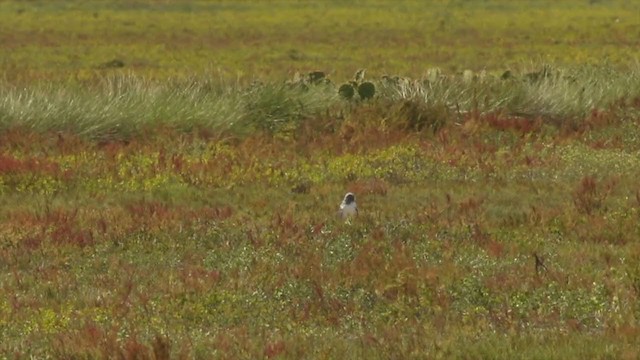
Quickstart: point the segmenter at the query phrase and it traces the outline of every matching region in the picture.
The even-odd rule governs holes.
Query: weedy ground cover
[[[0,340],[0,358],[505,358],[638,358],[640,338],[640,187],[640,83],[638,67],[638,5],[629,1],[589,2],[573,0],[553,3],[492,1],[396,2],[157,2],[0,1]],[[347,223],[334,216],[345,191],[355,191],[361,214]]]
[[[0,260],[3,297],[0,304],[0,349],[6,356],[163,358],[174,357],[386,358],[391,357],[637,357],[640,276],[638,234],[640,152],[637,74],[602,68],[545,68],[504,78],[436,74],[432,79],[376,79],[376,97],[365,101],[341,99],[334,84],[268,83],[227,89],[204,82],[149,83],[137,77],[110,78],[84,89],[54,87],[4,90],[0,144]],[[346,224],[333,216],[346,189],[357,193],[361,215]],[[215,118],[215,110],[228,113],[236,125]]]

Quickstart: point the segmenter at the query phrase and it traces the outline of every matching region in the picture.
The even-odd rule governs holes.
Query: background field
[[[400,1],[307,2],[303,1],[184,2],[180,1],[0,1],[0,358],[381,358],[638,358],[640,354],[640,71],[640,3],[592,1]],[[337,89],[363,67],[377,91],[372,100],[343,100]],[[347,223],[334,216],[345,191],[355,191],[361,214]],[[330,81],[312,82],[306,73],[325,70]]]
[[[634,1],[462,1],[239,1],[36,1],[0,1],[0,39],[3,51],[0,64],[8,80],[76,77],[90,77],[103,73],[113,59],[124,63],[122,70],[159,78],[174,75],[190,75],[204,71],[229,77],[283,79],[298,71],[324,70],[337,79],[344,79],[361,67],[378,76],[385,74],[419,77],[430,67],[440,67],[448,71],[475,70],[503,70],[545,62],[563,65],[606,62],[617,65],[637,64],[640,34],[638,16],[640,5]]]

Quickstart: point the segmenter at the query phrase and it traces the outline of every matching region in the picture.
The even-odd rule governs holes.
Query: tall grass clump
[[[640,69],[636,68],[626,72],[620,72],[604,66],[588,66],[564,69],[555,69],[546,66],[540,71],[527,73],[521,81],[506,81],[501,97],[507,110],[515,114],[523,114],[529,116],[540,116],[558,121],[565,119],[578,119],[583,118],[593,110],[603,110],[609,108],[617,102],[634,98],[640,96]],[[510,88],[509,84],[513,82],[514,88]]]
[[[243,111],[240,124],[236,125],[236,129],[255,130],[261,130],[270,133],[283,132],[294,130],[302,119],[311,117],[331,107],[338,99],[338,95],[330,84],[321,84],[308,87],[302,87],[294,85],[277,83],[256,85],[242,93]]]
[[[62,85],[51,83],[34,85],[28,88],[0,87],[0,129],[21,128],[43,132],[50,131],[67,131],[92,138],[111,137],[129,137],[155,127],[170,127],[186,131],[196,128],[206,128],[213,131],[244,133],[258,131],[274,132],[295,126],[296,121],[312,116],[319,111],[328,108],[338,98],[333,89],[326,85],[321,85],[303,89],[283,83],[257,84],[242,86],[216,80],[193,78],[185,80],[171,80],[164,82],[151,81],[135,76],[116,76],[106,78],[96,84],[87,85],[71,84]]]
[[[502,76],[466,72],[461,75],[445,75],[438,71],[430,71],[424,78],[416,80],[397,77],[385,77],[374,81],[378,90],[370,101],[350,103],[343,100],[337,87],[329,81],[306,84],[279,82],[245,84],[231,83],[208,77],[196,77],[178,80],[154,81],[131,75],[111,76],[91,84],[40,83],[25,88],[0,84],[0,129],[21,128],[42,132],[65,131],[91,138],[130,137],[155,127],[168,127],[183,131],[204,128],[214,132],[230,132],[238,135],[265,132],[271,134],[293,132],[304,120],[341,118],[345,111],[349,111],[378,102],[384,110],[384,116],[404,119],[407,129],[418,130],[428,127],[435,131],[454,118],[459,119],[490,113],[500,113],[533,119],[538,118],[558,126],[579,124],[594,110],[617,110],[634,99],[640,98],[640,72],[638,68],[622,71],[603,66],[556,68],[545,66],[535,71],[523,71],[517,76],[507,72]]]
[[[477,74],[467,73],[456,76],[445,75],[436,70],[431,70],[422,80],[415,80],[399,78],[385,78],[382,89],[385,97],[398,101],[410,101],[412,109],[419,108],[426,113],[439,114],[444,117],[456,114],[504,112],[509,115],[521,116],[529,118],[541,118],[559,126],[568,121],[574,122],[582,120],[593,110],[607,110],[616,105],[621,105],[640,96],[640,69],[634,68],[623,72],[604,66],[585,66],[569,68],[554,68],[545,65],[541,69],[516,75],[506,72],[501,77],[484,73]],[[431,118],[430,123],[439,120]]]
[[[55,84],[42,84],[28,88],[0,88],[0,126],[4,129],[16,127],[40,131],[66,131],[93,138],[106,137],[125,137],[138,134],[144,129],[157,126],[171,126],[181,129],[190,129],[197,125],[221,130],[238,120],[241,113],[239,98],[232,90],[219,87],[207,81],[186,81],[179,84],[173,83],[158,83],[131,76],[105,78],[101,83],[89,86],[78,85],[62,86]]]

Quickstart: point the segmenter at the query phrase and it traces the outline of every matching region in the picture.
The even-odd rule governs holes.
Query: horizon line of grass
[[[258,132],[274,134],[295,132],[301,123],[321,119],[343,119],[360,106],[380,105],[380,115],[396,121],[398,126],[413,130],[436,130],[447,122],[467,120],[470,114],[480,115],[494,113],[534,120],[539,118],[550,125],[576,127],[593,111],[630,110],[637,114],[640,95],[640,67],[623,71],[607,66],[556,67],[545,65],[533,71],[521,70],[497,75],[467,71],[461,74],[448,75],[432,68],[421,80],[387,76],[372,80],[377,90],[374,98],[367,101],[347,101],[338,95],[339,84],[328,81],[313,85],[304,80],[245,84],[208,76],[194,76],[190,78],[155,81],[131,74],[108,76],[95,83],[40,83],[21,88],[5,84],[0,86],[0,131],[23,129],[38,132],[65,132],[92,139],[124,139],[140,136],[155,128],[170,128],[186,132],[201,129],[240,137]]]

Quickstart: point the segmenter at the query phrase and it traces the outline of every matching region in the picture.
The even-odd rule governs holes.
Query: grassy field
[[[565,65],[606,62],[623,66],[637,63],[640,52],[639,2],[631,1],[565,0],[560,2],[546,1],[466,1],[462,0],[420,1],[238,1],[58,1],[54,0],[12,1],[0,1],[0,42],[4,51],[0,61],[6,81],[19,82],[40,79],[94,78],[114,69],[157,78],[208,73],[216,76],[281,80],[298,71],[324,70],[340,80],[348,77],[359,68],[366,68],[378,77],[384,74],[419,77],[430,67],[440,67],[449,72],[465,70],[504,70],[544,62]]]
[[[0,358],[126,359],[291,358],[438,358],[637,359],[640,355],[640,23],[640,6],[632,1],[573,1],[554,2],[468,1],[237,2],[199,1],[0,1]],[[345,222],[334,216],[346,191],[356,192],[360,215]],[[345,99],[338,88],[348,82],[373,84],[374,97]],[[329,78],[316,81],[309,71],[325,70]],[[363,80],[353,74],[366,67]]]

